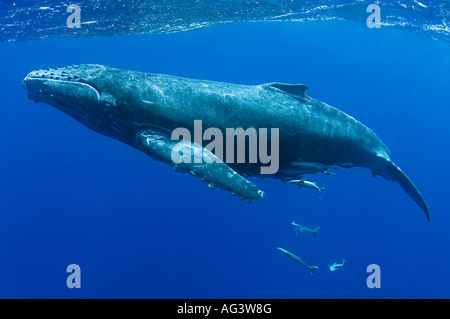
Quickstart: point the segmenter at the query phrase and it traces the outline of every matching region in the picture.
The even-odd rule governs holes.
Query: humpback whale
[[[306,94],[307,86],[300,84],[270,83],[258,85],[242,85],[123,70],[100,65],[85,64],[60,68],[33,71],[26,76],[23,83],[30,99],[49,104],[66,113],[86,126],[100,133],[118,140],[144,152],[153,158],[173,166],[176,171],[187,172],[202,179],[212,188],[217,186],[249,201],[259,201],[265,194],[245,177],[254,176],[278,179],[284,182],[297,183],[304,180],[304,175],[322,173],[331,174],[330,169],[358,167],[369,168],[374,176],[381,176],[388,180],[397,182],[425,213],[429,221],[430,217],[426,202],[417,188],[410,179],[392,160],[388,148],[374,132],[352,117],[337,109]],[[201,120],[204,128],[218,128],[224,132],[228,128],[256,128],[279,129],[279,139],[277,147],[279,154],[279,168],[275,174],[265,175],[260,173],[261,163],[227,163],[220,160],[211,150],[196,142],[171,139],[171,132],[180,127],[193,131],[195,120]],[[173,148],[181,143],[204,161],[174,163],[171,156]]]

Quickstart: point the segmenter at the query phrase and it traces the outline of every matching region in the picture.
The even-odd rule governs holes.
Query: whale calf
[[[388,148],[371,130],[349,115],[325,103],[310,97],[305,93],[307,86],[300,84],[270,83],[258,85],[242,85],[123,70],[100,65],[85,64],[30,72],[23,81],[28,97],[37,102],[44,102],[58,108],[86,126],[100,133],[118,140],[144,152],[153,158],[173,166],[175,170],[189,173],[202,179],[212,188],[220,187],[244,199],[251,201],[260,200],[265,194],[245,177],[254,176],[278,179],[284,182],[303,180],[304,174],[331,173],[329,169],[359,167],[369,168],[374,176],[379,175],[388,180],[397,182],[425,213],[429,221],[430,217],[426,202],[417,188],[409,178],[392,160]],[[171,139],[171,132],[180,127],[194,131],[194,122],[200,120],[204,128],[216,128],[225,132],[227,128],[263,128],[279,130],[278,150],[279,154],[279,167],[276,173],[269,175],[260,174],[261,163],[227,163],[222,161],[209,149],[195,142]],[[171,156],[174,147],[181,144],[204,161],[174,163]]]

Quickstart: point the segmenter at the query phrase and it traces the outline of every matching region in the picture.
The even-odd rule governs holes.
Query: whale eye
[[[104,101],[106,102],[103,102],[103,106],[104,110],[108,110],[115,106],[116,105],[114,105],[108,101]]]
[[[102,101],[101,106],[103,111],[109,113],[109,111],[111,111],[116,105],[116,104],[110,101]]]
[[[116,106],[116,99],[110,94],[105,93],[101,95],[101,100],[103,107],[105,111],[111,109],[111,108]]]

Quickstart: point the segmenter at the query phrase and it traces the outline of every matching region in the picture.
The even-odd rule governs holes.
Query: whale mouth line
[[[45,86],[45,82],[51,82],[64,83],[72,85],[73,84],[78,85],[85,86],[94,91],[98,102],[100,101],[100,94],[97,88],[96,88],[92,85],[82,81],[83,80],[79,80],[63,79],[65,78],[58,79],[42,77],[32,76],[28,75],[22,82],[25,89],[29,90],[29,88],[27,84],[27,81],[42,81]],[[32,90],[32,93],[36,95],[42,95],[41,92],[37,92],[34,90]]]

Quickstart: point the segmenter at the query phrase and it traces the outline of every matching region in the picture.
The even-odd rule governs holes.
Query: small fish
[[[297,256],[286,250],[278,247],[276,248],[285,254],[292,259],[303,265],[309,269],[311,275],[313,275],[318,268],[317,266],[310,266],[305,263]]]
[[[297,180],[291,180],[287,182],[297,185],[299,188],[303,187],[315,189],[318,193],[320,199],[322,191],[326,189],[325,188],[317,186],[315,182],[308,181],[306,180],[301,179]]]
[[[334,271],[339,269],[341,269],[337,267],[343,267],[343,266],[345,262],[345,258],[342,263],[343,264],[333,263],[332,265],[328,265],[330,269],[330,271]]]
[[[320,227],[316,227],[315,229],[312,229],[306,226],[300,225],[296,223],[294,221],[290,224],[293,225],[295,229],[296,234],[297,236],[298,232],[308,232],[313,233],[314,236],[316,236],[318,231]]]

